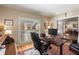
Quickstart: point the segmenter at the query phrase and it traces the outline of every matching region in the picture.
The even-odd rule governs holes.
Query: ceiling
[[[79,9],[79,4],[11,4],[7,5],[4,5],[4,6],[16,9],[26,11],[26,10],[30,10],[30,12],[35,12],[42,15],[47,16],[51,16],[59,14],[65,12],[71,11],[77,9]]]

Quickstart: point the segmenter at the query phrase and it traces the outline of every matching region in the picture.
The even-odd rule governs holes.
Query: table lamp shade
[[[0,23],[0,32],[2,32],[3,31],[5,26],[3,26],[5,25]]]

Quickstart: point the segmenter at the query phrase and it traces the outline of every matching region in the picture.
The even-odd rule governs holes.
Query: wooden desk
[[[15,43],[10,43],[12,44],[7,44],[6,47],[5,55],[16,55],[16,50]]]
[[[64,54],[63,53],[63,47],[64,43],[68,42],[67,41],[62,39],[60,39],[55,43],[53,44],[59,47],[60,47],[60,55]]]
[[[56,37],[57,36],[54,37],[50,37],[49,39],[49,37],[45,39],[42,40],[46,41],[45,40],[48,42],[50,42],[50,44],[53,44],[59,47],[60,47],[60,55],[62,55],[63,49],[64,42],[65,43],[68,41],[64,39],[66,38]]]

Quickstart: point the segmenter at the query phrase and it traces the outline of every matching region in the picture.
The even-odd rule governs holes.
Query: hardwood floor
[[[64,55],[77,55],[75,53],[69,50],[69,48],[70,42],[68,42],[64,44],[63,47],[63,52],[62,50],[63,54]],[[53,55],[60,55],[60,47],[58,47],[55,45],[51,45],[52,49],[49,50],[50,54]]]
[[[20,52],[26,51],[27,50],[33,48],[33,44],[23,44],[25,45],[21,45],[17,47],[17,51]]]
[[[33,45],[32,44],[29,44],[21,46],[18,47],[18,51],[20,55],[24,55],[24,52],[28,50],[29,49],[33,48]],[[55,45],[51,44],[52,49],[49,49],[48,51],[50,56],[51,55],[60,55],[60,47],[58,47]],[[64,44],[63,47],[63,55],[76,55],[76,54],[69,50],[69,47],[70,43],[68,42]]]

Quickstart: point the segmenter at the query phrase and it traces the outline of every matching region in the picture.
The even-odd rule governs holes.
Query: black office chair
[[[45,43],[42,43],[40,39],[38,34],[35,32],[31,32],[31,37],[34,44],[34,47],[39,51],[41,55],[48,55],[47,51],[50,45],[49,43],[43,44]]]

